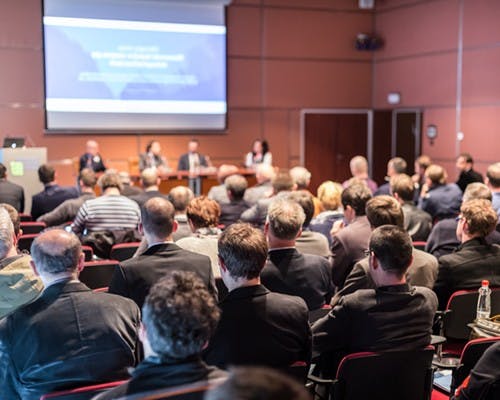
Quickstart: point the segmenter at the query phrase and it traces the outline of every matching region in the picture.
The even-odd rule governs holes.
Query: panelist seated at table
[[[151,168],[157,171],[160,175],[164,173],[171,172],[166,157],[161,154],[161,146],[159,142],[155,140],[152,141],[150,141],[146,147],[146,152],[139,155],[139,168],[141,172],[147,168]]]
[[[99,146],[97,142],[93,140],[86,141],[86,152],[80,157],[79,164],[79,171],[85,168],[91,169],[95,172],[105,172],[106,168],[101,157],[99,153]]]
[[[177,169],[180,171],[195,171],[201,168],[205,168],[210,166],[209,157],[203,155],[198,152],[199,145],[199,141],[196,139],[191,139],[188,144],[188,152],[180,156]]]
[[[253,142],[252,151],[247,153],[245,159],[245,167],[250,168],[255,168],[259,164],[272,165],[272,154],[269,150],[269,146],[267,141],[258,139]]]

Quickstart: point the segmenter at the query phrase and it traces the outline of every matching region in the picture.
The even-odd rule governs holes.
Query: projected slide
[[[221,129],[225,128],[226,100],[226,26],[213,25],[67,17],[44,16],[47,129],[107,129],[126,130],[149,129]]]

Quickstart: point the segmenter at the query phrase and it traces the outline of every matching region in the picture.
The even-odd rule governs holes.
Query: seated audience
[[[331,250],[332,256],[331,261],[333,282],[340,290],[344,285],[345,280],[355,264],[364,257],[364,253],[367,249],[371,231],[370,224],[365,213],[365,206],[372,196],[369,188],[363,184],[353,184],[342,191],[341,200],[344,210],[344,219],[335,222],[331,230],[332,242]]]
[[[303,253],[318,255],[327,258],[331,255],[329,247],[328,241],[321,233],[315,232],[310,229],[310,224],[314,211],[314,205],[312,197],[307,191],[295,191],[289,194],[288,199],[289,199],[299,204],[303,209],[305,216],[300,234],[296,239],[296,244],[297,250]]]
[[[339,360],[343,355],[361,351],[400,351],[421,349],[430,344],[434,316],[437,309],[437,297],[429,288],[408,285],[405,278],[406,272],[412,261],[412,240],[404,229],[393,225],[384,225],[374,229],[369,242],[369,272],[377,288],[357,291],[341,298],[339,302],[328,315],[315,322],[312,328],[314,350],[321,354],[324,375],[328,375],[333,364],[323,364],[328,357],[328,352],[333,353],[334,360]]]
[[[404,213],[400,204],[395,198],[389,196],[381,195],[369,200],[366,206],[366,214],[372,230],[383,225],[393,225],[403,229],[404,225]],[[435,257],[423,251],[413,248],[412,251],[412,261],[406,272],[405,278],[408,283],[413,286],[423,286],[432,289],[434,285],[437,275],[438,263]],[[352,293],[360,289],[371,289],[376,287],[374,282],[369,273],[369,257],[365,257],[355,264],[351,272],[347,277],[343,288],[337,292],[332,300],[331,305],[334,306],[342,296]]]
[[[208,364],[224,368],[229,365],[261,365],[282,368],[286,368],[296,361],[310,362],[311,340],[307,307],[302,298],[271,292],[262,285],[259,277],[268,256],[268,247],[263,232],[246,224],[238,223],[232,225],[223,232],[219,240],[219,259],[222,278],[229,291],[228,295],[219,305],[222,312],[218,326],[208,346],[205,357]]]
[[[350,167],[352,178],[346,181],[342,185],[345,189],[353,182],[351,181],[358,182],[360,181],[365,183],[370,190],[372,194],[376,191],[378,186],[373,180],[369,178],[368,171],[368,162],[365,157],[359,155],[354,157],[350,161]]]
[[[488,167],[486,177],[486,183],[491,191],[492,193],[492,205],[495,210],[500,217],[500,162],[492,164]]]
[[[434,289],[440,301],[440,309],[444,309],[451,294],[458,290],[471,289],[478,289],[481,285],[481,280],[488,279],[491,287],[500,286],[500,246],[496,244],[488,244],[485,238],[495,229],[498,217],[491,205],[490,201],[482,199],[476,199],[465,202],[461,208],[456,233],[461,243],[456,252],[439,257],[438,275]]]
[[[184,237],[188,237],[192,235],[192,231],[189,225],[187,216],[186,211],[189,203],[193,200],[194,196],[193,192],[189,187],[185,186],[176,186],[170,190],[168,197],[169,201],[173,204],[175,210],[175,214],[174,218],[177,223],[177,230],[173,234],[173,240],[176,241]]]
[[[227,227],[240,220],[241,214],[251,206],[244,200],[244,195],[248,184],[246,179],[244,176],[236,174],[230,176],[225,179],[224,183],[229,201],[229,203],[221,203],[221,213],[219,222],[223,227]]]
[[[2,204],[0,207],[0,319],[11,313],[23,305],[31,302],[37,298],[43,289],[43,285],[41,281],[33,272],[30,265],[31,258],[27,255],[18,253],[16,248],[18,237],[15,231],[11,215],[17,220],[17,227],[19,231],[18,213],[10,204]],[[7,210],[8,206],[10,209],[10,214]]]
[[[430,233],[432,226],[432,217],[426,212],[415,206],[414,201],[414,196],[415,188],[411,178],[405,174],[399,174],[391,177],[390,185],[391,193],[401,205],[404,216],[404,227],[408,232],[413,241],[426,241]]]
[[[80,208],[87,200],[95,198],[94,188],[97,180],[94,171],[88,168],[84,168],[80,172],[79,178],[80,196],[76,198],[66,200],[54,209],[44,214],[37,218],[37,221],[43,222],[48,226],[57,226],[72,221],[76,216]]]
[[[167,198],[159,190],[159,185],[161,180],[156,170],[152,168],[144,168],[141,173],[141,185],[144,191],[137,195],[129,196],[129,198],[137,203],[141,207],[145,202],[151,198],[156,197],[162,197]]]
[[[415,188],[415,195],[414,199],[416,205],[420,197],[421,190],[425,184],[425,171],[432,163],[430,157],[426,155],[421,155],[415,160],[414,165],[414,169],[415,173],[412,176],[412,180],[414,184]]]
[[[218,262],[218,257],[217,242],[221,231],[218,227],[220,212],[220,206],[216,201],[208,199],[205,195],[193,199],[189,204],[186,211],[189,225],[192,231],[193,235],[178,240],[176,243],[181,248],[200,254],[208,256],[211,262],[213,277],[220,277]]]
[[[244,196],[245,201],[252,205],[257,203],[258,200],[264,198],[269,197],[273,194],[272,181],[275,176],[275,169],[271,165],[261,164],[256,167],[256,178],[257,184],[252,187],[247,189]]]
[[[202,167],[209,167],[209,161],[208,156],[203,155],[198,152],[199,146],[199,141],[196,139],[191,139],[188,143],[188,152],[180,156],[177,167],[178,171],[195,171]]]
[[[99,153],[99,146],[97,142],[93,140],[86,141],[86,152],[80,157],[79,164],[79,171],[81,171],[85,168],[89,168],[95,172],[105,172],[106,168],[101,157]]]
[[[272,159],[272,154],[269,150],[269,146],[267,141],[258,139],[253,142],[253,143],[251,152],[247,153],[245,159],[245,164],[244,162],[246,168],[257,168],[255,167],[262,164],[271,166],[273,164]]]
[[[500,384],[500,342],[496,342],[487,349],[473,368],[469,376],[460,387],[454,397],[451,398],[454,400],[471,400],[482,399],[485,394],[495,386],[497,387],[497,392]]]
[[[387,165],[387,174],[385,178],[387,182],[382,185],[375,191],[374,196],[383,195],[391,195],[390,180],[395,177],[401,174],[406,174],[407,163],[403,158],[399,157],[394,158],[390,159]]]
[[[310,311],[318,309],[329,302],[333,292],[330,265],[326,258],[311,254],[302,254],[296,245],[296,240],[300,235],[302,225],[306,217],[300,205],[293,200],[277,199],[271,203],[264,231],[266,235],[269,248],[269,255],[264,268],[261,273],[261,283],[272,292],[282,293],[301,297],[306,303]]]
[[[339,183],[329,181],[325,181],[317,188],[317,196],[321,203],[322,212],[312,219],[309,225],[310,230],[321,233],[326,237],[330,247],[332,243],[332,239],[330,232],[335,221],[343,219],[343,213],[341,201],[342,187]]]
[[[458,223],[457,218],[453,217],[451,218],[447,218],[437,222],[433,227],[426,243],[426,251],[438,258],[444,255],[452,253],[460,245],[460,241],[457,237],[456,231]],[[492,197],[491,192],[485,184],[476,182],[476,183],[469,184],[463,195],[463,204],[473,199],[483,199],[491,201]],[[492,243],[500,244],[500,233],[495,230],[486,237],[486,241],[491,244]]]
[[[52,391],[123,379],[128,376],[127,369],[137,363],[136,357],[140,312],[136,305],[128,299],[110,294],[93,292],[78,280],[78,274],[83,269],[84,258],[78,238],[73,234],[57,229],[42,232],[34,241],[31,248],[33,270],[43,281],[45,289],[38,299],[14,312],[0,322],[0,382],[2,398],[9,399],[38,400],[41,395]]]
[[[7,180],[8,176],[7,169],[4,164],[0,163],[0,202],[9,204],[15,208],[18,212],[22,213],[24,212],[25,200],[24,191],[23,187]]]
[[[322,210],[321,203],[318,198],[313,195],[308,189],[311,179],[311,173],[305,168],[301,166],[295,166],[290,171],[290,175],[295,185],[294,190],[307,193],[312,198],[314,206],[313,217],[319,214]]]
[[[294,183],[288,171],[282,170],[273,178],[272,183],[273,192],[271,196],[266,198],[262,198],[256,202],[253,206],[248,209],[241,214],[241,221],[250,223],[259,228],[263,229],[265,222],[269,205],[274,197],[285,197],[294,189]]]
[[[125,171],[120,171],[118,174],[120,179],[121,185],[122,186],[121,193],[124,196],[128,197],[137,195],[142,193],[143,190],[139,187],[133,185],[129,173]]]
[[[456,167],[460,174],[458,179],[456,183],[459,188],[464,192],[468,184],[475,182],[483,183],[483,179],[482,175],[473,169],[473,160],[472,156],[468,153],[461,153],[457,158],[456,163]]]
[[[32,197],[31,214],[34,220],[35,220],[42,215],[52,210],[66,200],[79,197],[78,189],[74,187],[62,187],[57,184],[55,170],[52,166],[45,164],[39,167],[38,172],[39,180],[44,186],[44,190]]]
[[[142,322],[139,334],[144,350],[145,359],[133,370],[131,379],[127,382],[95,397],[95,400],[116,399],[123,396],[144,393],[165,388],[171,388],[203,381],[212,381],[225,378],[228,374],[216,368],[207,366],[201,359],[201,353],[215,329],[220,315],[215,299],[208,291],[206,286],[194,272],[173,271],[168,273],[155,284],[146,298],[142,311]],[[203,399],[203,393],[199,393],[199,399]],[[186,397],[195,400],[193,395]]]
[[[152,169],[159,175],[167,173],[170,171],[166,157],[162,156],[161,151],[161,147],[160,143],[156,140],[152,140],[147,144],[146,149],[146,153],[140,154],[139,161],[139,169],[141,172],[147,169]]]
[[[174,218],[175,211],[173,205],[168,201],[158,196],[147,201],[143,207],[139,229],[144,236],[149,247],[144,252],[137,256],[121,263],[119,268],[115,269],[109,288],[109,292],[118,294],[133,299],[141,308],[152,285],[168,272],[174,270],[191,271],[197,273],[209,289],[212,294],[217,295],[209,257],[182,249],[173,242],[172,235],[177,227],[177,223]]]
[[[454,217],[458,214],[462,198],[462,193],[459,187],[455,184],[447,184],[447,173],[443,167],[435,164],[428,167],[425,173],[426,183],[422,189],[418,203],[418,207],[429,213],[434,220],[440,220],[445,218]]]
[[[238,367],[231,369],[229,377],[225,382],[208,391],[203,400],[307,400],[311,399],[304,386],[283,374],[268,368],[246,367]]]
[[[224,204],[228,204],[230,201],[225,184],[225,179],[230,176],[238,173],[238,168],[234,165],[224,164],[219,167],[217,173],[217,177],[219,184],[215,186],[211,187],[207,195],[208,198],[217,201],[220,205]]]

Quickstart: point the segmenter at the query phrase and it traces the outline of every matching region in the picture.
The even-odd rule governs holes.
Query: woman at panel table
[[[141,172],[147,168],[151,168],[156,169],[158,173],[165,173],[170,171],[167,160],[164,156],[161,155],[161,146],[159,142],[155,140],[149,142],[146,148],[146,152],[140,155],[139,164],[139,168]]]
[[[253,142],[252,151],[247,154],[245,160],[245,166],[248,168],[255,168],[259,164],[263,164],[272,165],[272,154],[269,150],[269,147],[267,141],[258,139]]]

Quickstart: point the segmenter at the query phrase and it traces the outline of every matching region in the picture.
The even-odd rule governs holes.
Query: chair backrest
[[[79,280],[89,287],[91,289],[96,289],[110,286],[109,285],[114,271],[118,266],[119,262],[115,260],[101,260],[99,261],[92,261],[84,263],[84,267],[79,276]]]
[[[413,247],[419,250],[425,251],[425,249],[427,242],[423,241],[414,241],[413,243]]]
[[[18,249],[21,251],[25,251],[29,252],[33,241],[38,235],[39,234],[28,234],[24,235],[24,234],[19,237],[18,242]]]
[[[33,220],[32,216],[30,214],[20,213],[19,215],[21,223],[22,222],[29,222]]]
[[[110,257],[115,260],[122,261],[132,258],[135,253],[139,247],[140,242],[131,242],[129,243],[122,243],[113,245],[110,253]]]
[[[85,259],[86,262],[91,261],[92,261],[94,253],[93,250],[91,246],[83,245],[82,246],[82,252],[84,253]]]
[[[466,325],[471,323],[475,320],[478,296],[478,290],[462,290],[453,293],[449,300],[446,308],[449,312],[445,313],[443,325],[444,335],[447,339],[468,340],[470,333],[470,328]],[[492,289],[491,298],[491,315],[495,315],[500,313],[500,288]]]
[[[430,399],[432,388],[432,361],[434,350],[431,345],[426,348],[421,350],[409,351],[386,352],[380,353],[366,352],[350,354],[343,359],[339,365],[334,386],[334,400],[385,399],[426,400]]]
[[[304,385],[306,382],[309,370],[309,363],[305,361],[297,361],[292,364],[286,368],[280,370],[293,379]]]
[[[37,234],[44,230],[46,228],[46,224],[43,222],[22,222],[21,220],[20,224],[20,228],[23,232],[23,234]]]
[[[110,389],[119,385],[127,381],[121,380],[123,381],[118,381],[87,386],[67,390],[55,391],[41,396],[40,400],[47,400],[51,399],[60,400],[86,400],[91,398],[95,395],[104,391]]]

